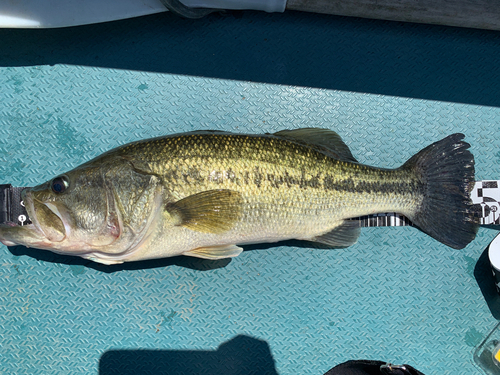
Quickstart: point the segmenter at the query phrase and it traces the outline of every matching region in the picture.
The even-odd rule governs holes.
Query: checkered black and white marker
[[[473,203],[481,206],[480,217],[480,225],[500,225],[500,181],[496,180],[489,181],[485,180],[483,181],[477,181],[471,194],[471,198]]]

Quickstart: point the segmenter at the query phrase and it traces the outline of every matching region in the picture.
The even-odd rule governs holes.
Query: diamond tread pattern
[[[475,264],[496,232],[482,228],[476,240],[461,252],[443,246],[414,228],[364,228],[358,244],[343,250],[315,249],[300,243],[246,246],[243,254],[230,261],[211,262],[188,258],[165,259],[109,267],[33,249],[0,247],[0,372],[11,374],[39,373],[54,374],[160,374],[321,374],[345,360],[367,358],[410,364],[426,374],[470,375],[480,372],[473,364],[472,351],[496,324],[475,278]],[[360,162],[383,167],[397,167],[424,146],[455,132],[464,132],[476,158],[476,179],[500,179],[500,108],[386,95],[339,90],[303,87],[162,72],[113,69],[87,63],[48,65],[32,51],[33,63],[0,67],[0,183],[31,187],[121,144],[140,139],[196,129],[213,129],[254,133],[274,132],[286,128],[319,126],[338,131]],[[356,39],[347,32],[373,29],[404,27],[400,25],[322,16],[304,15],[300,31],[331,27],[339,34],[335,37]],[[253,19],[271,30],[277,22],[301,19],[297,16],[248,14],[243,17],[246,33]],[[94,27],[111,31],[102,37],[110,43],[130,24],[125,22]],[[461,46],[468,46],[476,32],[443,32]],[[418,42],[437,28],[409,26]],[[191,42],[188,24],[173,21]],[[148,29],[146,34],[135,38],[167,38]],[[185,48],[204,50],[200,39]],[[164,30],[162,18],[146,18]],[[143,48],[143,60],[158,58]],[[24,34],[35,38],[35,33],[16,33],[19,42]],[[493,73],[492,81],[498,80],[498,70]],[[55,37],[52,31],[39,34]],[[347,22],[352,27],[341,31]]]

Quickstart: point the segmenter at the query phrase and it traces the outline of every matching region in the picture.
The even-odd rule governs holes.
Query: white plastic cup
[[[495,238],[489,245],[488,255],[493,275],[495,282],[496,289],[498,294],[500,294],[500,234],[495,237]]]

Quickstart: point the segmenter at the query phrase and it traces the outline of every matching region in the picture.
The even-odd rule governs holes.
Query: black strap
[[[217,9],[201,8],[192,8],[185,5],[179,0],[160,0],[165,7],[171,12],[178,16],[185,18],[192,19],[197,19],[202,18],[211,13],[217,11],[221,11]]]
[[[0,225],[7,225],[11,226],[18,225],[24,225],[31,224],[31,221],[22,201],[21,192],[27,188],[25,187],[13,187],[9,184],[2,184],[0,187]]]
[[[351,360],[334,367],[323,375],[425,375],[409,365],[393,365],[382,361],[366,360]]]

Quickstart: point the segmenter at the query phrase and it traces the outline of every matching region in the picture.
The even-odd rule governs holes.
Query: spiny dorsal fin
[[[210,190],[189,196],[174,203],[170,203],[166,205],[166,209],[176,221],[176,225],[185,227],[199,232],[219,234],[227,231],[232,228],[241,216],[241,212],[242,200],[241,193],[226,189],[219,190]]]
[[[273,134],[274,135],[283,138],[289,139],[309,146],[314,149],[330,156],[336,159],[351,162],[357,162],[347,145],[342,140],[340,136],[335,132],[329,129],[313,128],[301,128],[303,129],[283,130]]]

